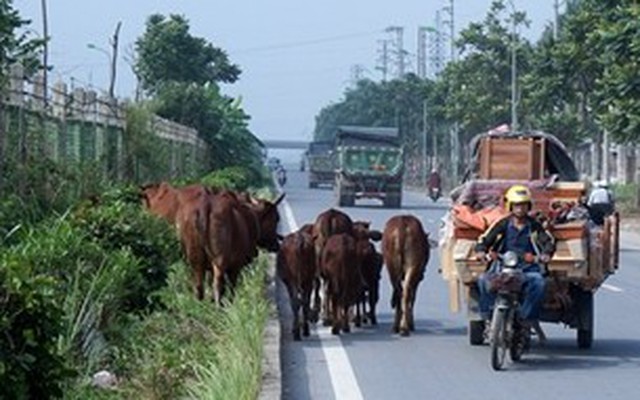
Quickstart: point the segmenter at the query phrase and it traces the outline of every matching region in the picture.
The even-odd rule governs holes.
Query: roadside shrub
[[[53,277],[35,273],[29,265],[2,255],[0,259],[0,333],[0,398],[13,399],[44,399],[62,397],[62,381],[71,375],[71,370],[66,367],[64,358],[57,350],[57,340],[63,330],[63,316],[56,292],[57,282]]]
[[[223,188],[241,191],[246,191],[252,188],[264,186],[267,179],[263,172],[252,168],[237,166],[233,166],[217,170],[210,173],[203,177],[200,181],[204,185],[222,189]]]
[[[617,184],[612,187],[614,195],[616,202],[616,208],[622,212],[626,214],[631,213],[636,213],[640,212],[636,207],[636,197],[638,192],[638,188],[637,184]]]
[[[83,204],[74,214],[72,223],[108,252],[115,251],[122,248],[127,249],[136,260],[137,274],[129,277],[124,300],[125,311],[141,311],[150,306],[150,294],[164,286],[166,282],[168,266],[180,259],[180,249],[173,228],[164,221],[143,211],[139,201],[137,187],[124,187],[107,192],[92,202]]]

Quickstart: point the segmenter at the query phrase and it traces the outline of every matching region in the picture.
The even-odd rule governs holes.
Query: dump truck
[[[314,141],[309,144],[307,152],[308,170],[308,182],[309,188],[316,188],[320,185],[333,185],[335,178],[335,169],[334,162],[333,141]]]
[[[564,146],[555,136],[542,132],[519,132],[487,133],[476,136],[471,143],[472,154],[470,166],[461,185],[451,192],[452,206],[444,217],[440,235],[441,275],[449,283],[450,307],[455,313],[461,309],[461,296],[467,306],[469,342],[472,346],[482,344],[484,340],[485,322],[480,317],[478,304],[479,294],[476,282],[488,265],[476,259],[474,250],[478,238],[494,222],[507,214],[503,197],[507,189],[516,183],[528,186],[532,194],[533,207],[532,214],[538,218],[555,239],[555,252],[546,267],[546,291],[540,322],[563,323],[577,331],[577,344],[579,348],[590,348],[593,340],[594,322],[594,294],[607,278],[618,270],[619,250],[619,214],[615,212],[605,218],[603,224],[595,224],[584,202],[590,188],[590,182],[580,180],[579,174]]]
[[[357,199],[368,198],[380,199],[385,207],[400,208],[402,199],[403,153],[397,128],[381,127],[339,126],[336,135],[336,158],[337,166],[335,178],[335,186],[339,206],[354,206]]]

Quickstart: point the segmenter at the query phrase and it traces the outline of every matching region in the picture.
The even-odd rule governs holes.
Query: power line
[[[382,30],[374,30],[376,31],[363,32],[336,36],[302,41],[277,44],[265,46],[244,49],[240,49],[235,51],[230,51],[230,53],[236,54],[242,54],[260,52],[266,52],[274,50],[278,50],[312,46],[327,43],[346,40],[361,37],[371,36],[371,35],[380,33]]]

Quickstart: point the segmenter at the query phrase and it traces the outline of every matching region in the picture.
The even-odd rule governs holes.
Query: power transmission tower
[[[418,27],[417,48],[417,74],[419,78],[424,79],[427,77],[426,71],[427,57],[427,27]]]
[[[364,66],[361,64],[354,64],[356,65],[352,65],[351,70],[351,79],[350,77],[352,87],[356,87],[359,81],[363,79],[365,70]]]
[[[385,39],[378,42],[381,46],[379,51],[378,66],[376,66],[376,70],[380,70],[382,72],[383,78],[382,77],[383,82],[387,80],[387,76],[389,69],[389,60],[388,47],[389,41]]]
[[[395,38],[391,42],[393,46],[393,50],[392,52],[395,56],[395,74],[396,78],[401,79],[405,76],[405,61],[406,53],[403,46],[403,36],[404,28],[397,26],[389,26],[385,31],[389,33],[395,34]]]

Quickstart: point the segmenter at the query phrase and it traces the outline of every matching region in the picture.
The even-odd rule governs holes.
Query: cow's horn
[[[284,198],[285,197],[285,193],[283,193],[275,200],[274,205],[278,205]]]

